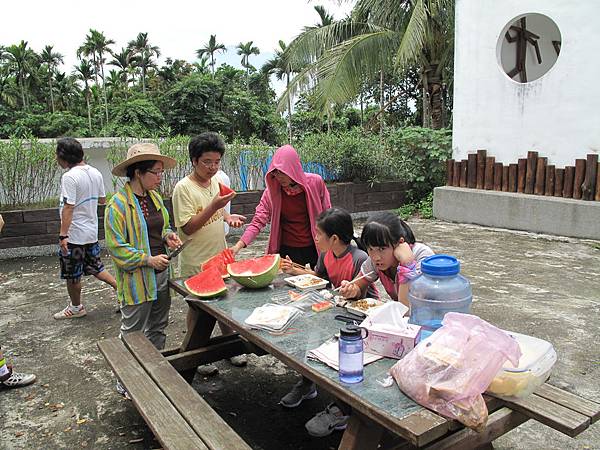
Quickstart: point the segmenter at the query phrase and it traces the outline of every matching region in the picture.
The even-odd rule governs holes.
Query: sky
[[[205,46],[211,34],[216,34],[217,41],[227,46],[227,53],[217,55],[217,65],[227,63],[240,68],[240,58],[235,47],[241,42],[253,41],[262,54],[250,58],[251,64],[258,67],[273,55],[280,39],[288,43],[301,32],[303,27],[316,24],[320,18],[314,10],[314,5],[323,5],[337,19],[344,17],[351,9],[353,1],[319,0],[236,0],[196,1],[170,0],[166,1],[146,0],[104,0],[97,2],[66,0],[23,0],[2,2],[2,25],[0,29],[0,45],[8,46],[26,40],[33,49],[39,53],[45,45],[54,45],[54,50],[64,55],[64,64],[59,70],[70,72],[77,62],[76,50],[83,42],[90,28],[96,29],[117,43],[111,47],[117,52],[140,32],[147,32],[151,44],[159,47],[161,51],[160,64],[168,57],[195,62],[197,49]],[[275,86],[277,92],[281,92],[281,86]]]

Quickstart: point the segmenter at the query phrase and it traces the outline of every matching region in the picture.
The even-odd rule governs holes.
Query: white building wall
[[[600,1],[536,0],[456,0],[453,132],[453,155],[455,159],[466,159],[468,153],[487,148],[489,156],[495,156],[497,162],[512,163],[525,156],[529,150],[536,150],[549,158],[548,163],[561,167],[574,164],[575,158],[584,158],[587,153],[598,153],[600,149],[600,39]],[[561,52],[554,66],[541,78],[524,84],[511,80],[502,69],[499,61],[500,49],[498,42],[508,23],[527,13],[542,13],[554,21],[560,30],[562,41]],[[529,44],[527,59],[532,62],[534,56],[533,49]]]

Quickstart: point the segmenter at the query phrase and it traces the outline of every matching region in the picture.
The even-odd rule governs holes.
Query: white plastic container
[[[519,344],[522,353],[518,367],[514,367],[511,363],[507,361],[500,372],[496,376],[488,388],[488,392],[505,399],[524,398],[532,393],[547,380],[557,359],[557,355],[552,345],[547,341],[534,337],[513,332],[508,332],[511,336],[515,338]]]

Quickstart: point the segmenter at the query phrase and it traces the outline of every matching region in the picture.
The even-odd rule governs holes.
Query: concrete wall
[[[454,222],[469,223],[487,226],[582,238],[600,239],[600,202],[588,202],[566,198],[550,197],[513,193],[460,188],[446,186],[434,188],[434,214],[436,218]]]
[[[575,7],[573,2],[566,0],[456,0],[456,18],[454,82],[453,140],[454,159],[466,159],[467,153],[483,147],[499,162],[507,163],[516,162],[518,158],[525,157],[528,150],[539,150],[541,155],[550,157],[548,163],[558,166],[572,165],[575,159],[600,150],[600,128],[598,124],[598,106],[600,102],[600,90],[595,88],[600,67],[600,59],[596,57],[600,44],[596,18],[600,16],[600,1],[577,2]],[[528,83],[519,83],[510,79],[501,67],[501,44],[507,25],[527,13],[545,14],[559,27],[562,41],[561,52],[553,67],[543,77]],[[554,34],[541,35],[540,44],[543,54]],[[533,48],[529,45],[527,59],[533,61]],[[530,20],[528,26],[535,27],[535,20]]]
[[[2,212],[6,224],[0,238],[0,249],[36,246],[56,243],[58,238],[60,223],[58,208],[36,210]],[[389,182],[372,185],[368,184],[338,183],[328,185],[332,205],[343,207],[352,213],[377,210],[386,210],[398,208],[404,203],[406,188],[404,184],[399,182]],[[238,192],[232,203],[232,213],[244,214],[251,221],[263,191]],[[100,240],[104,237],[103,219],[104,215],[104,207],[98,207]],[[166,199],[165,204],[171,209],[170,199]]]

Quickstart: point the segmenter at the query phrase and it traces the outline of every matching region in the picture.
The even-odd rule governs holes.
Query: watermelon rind
[[[263,288],[271,284],[274,279],[277,275],[280,265],[280,256],[277,254],[270,254],[257,258],[235,262],[227,265],[227,270],[233,280],[234,280],[243,286],[252,289],[256,289]],[[262,271],[259,273],[248,274],[247,271],[241,272],[236,272],[236,269],[253,261],[258,261],[263,259],[268,258],[273,260],[271,265],[267,269]]]
[[[227,292],[227,287],[222,279],[221,275],[216,267],[212,267],[191,277],[184,281],[187,290],[192,294],[202,299],[211,299],[222,295]],[[212,283],[217,285],[212,289],[206,289],[206,285]],[[203,290],[200,292],[198,284],[202,284]]]

